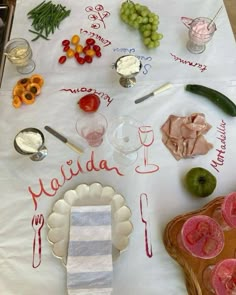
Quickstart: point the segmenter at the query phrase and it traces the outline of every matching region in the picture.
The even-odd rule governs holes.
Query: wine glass
[[[139,127],[143,125],[142,123],[131,117],[127,116],[121,116],[112,121],[108,129],[108,139],[115,150],[113,156],[114,160],[119,163],[123,165],[129,165],[133,164],[136,160],[138,155],[137,151],[142,145],[139,139],[138,131]]]
[[[4,49],[4,53],[10,62],[15,65],[18,72],[22,74],[27,74],[32,72],[35,68],[35,63],[32,59],[32,50],[28,41],[22,38],[14,38],[7,42]]]
[[[153,144],[154,140],[154,132],[151,126],[141,126],[138,131],[140,142],[144,147],[144,161],[143,165],[140,165],[135,168],[136,172],[143,174],[146,173],[150,173],[155,172],[159,170],[159,166],[155,164],[151,164],[149,163],[148,154],[148,148]]]

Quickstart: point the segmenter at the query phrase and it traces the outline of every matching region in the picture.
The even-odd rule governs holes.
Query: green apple
[[[205,169],[200,167],[195,167],[188,171],[185,177],[186,187],[193,195],[201,197],[206,197],[213,193],[214,190],[216,186],[217,182],[216,178],[212,173]]]

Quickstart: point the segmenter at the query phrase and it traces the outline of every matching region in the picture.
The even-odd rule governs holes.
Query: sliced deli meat
[[[213,148],[213,145],[206,140],[204,136],[210,129],[211,125],[206,122],[205,115],[202,113],[194,113],[190,115],[182,117],[174,115],[170,115],[166,121],[161,127],[162,135],[162,141],[166,146],[175,158],[177,160],[184,158],[190,158],[199,155],[203,155],[207,154],[209,150]]]

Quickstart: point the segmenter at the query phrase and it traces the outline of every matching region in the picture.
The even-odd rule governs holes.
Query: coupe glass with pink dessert
[[[189,39],[187,43],[187,48],[191,53],[195,53],[196,54],[201,53],[206,49],[206,45],[212,38],[216,29],[216,24],[209,18],[203,17],[199,17],[195,19],[188,18],[186,17],[182,17],[181,19],[184,24],[186,25],[189,30]]]
[[[219,261],[216,265],[214,265],[208,266],[203,273],[203,279],[204,287],[213,294],[220,295],[235,295],[236,293],[236,259],[230,258]]]
[[[224,234],[222,229],[218,223],[212,218],[208,216],[204,215],[196,215],[186,220],[182,227],[181,232],[179,238],[179,243],[181,248],[187,251],[187,252],[195,257],[198,257],[204,259],[210,259],[216,257],[222,250],[224,246]]]

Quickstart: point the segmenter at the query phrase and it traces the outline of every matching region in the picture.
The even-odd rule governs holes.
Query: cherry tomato
[[[76,52],[80,53],[83,52],[83,46],[81,44],[77,44],[79,45],[76,45]]]
[[[97,57],[101,57],[102,55],[100,51],[98,51],[95,53]]]
[[[93,38],[89,38],[86,40],[86,44],[89,45],[94,45],[95,44],[95,40]]]
[[[85,59],[81,57],[79,57],[76,59],[79,64],[84,64],[85,63]]]
[[[88,45],[83,48],[83,52],[86,53],[86,51],[91,49],[90,45]]]
[[[94,56],[96,52],[92,49],[90,49],[86,51],[85,54],[92,57]]]
[[[84,58],[87,63],[92,63],[93,58],[91,56],[87,55],[86,54]]]
[[[96,51],[96,52],[101,50],[100,46],[96,45],[93,46],[94,51]]]
[[[73,35],[73,37],[71,39],[71,43],[75,45],[80,41],[80,37],[77,35]]]
[[[65,52],[69,50],[70,48],[69,44],[68,46],[67,44],[65,47],[64,45],[63,51]]]
[[[67,57],[71,58],[72,57],[73,57],[75,52],[74,51],[74,50],[70,48],[66,53],[67,53]]]
[[[77,60],[79,57],[79,53],[77,52],[75,52],[74,56]]]
[[[79,108],[80,107],[83,111],[88,112],[94,112],[99,108],[100,104],[100,98],[95,94],[88,94],[84,96],[78,101]]]
[[[58,61],[60,64],[64,64],[67,58],[66,56],[61,56]]]
[[[63,46],[68,46],[70,43],[70,41],[68,40],[63,40],[62,43]]]

